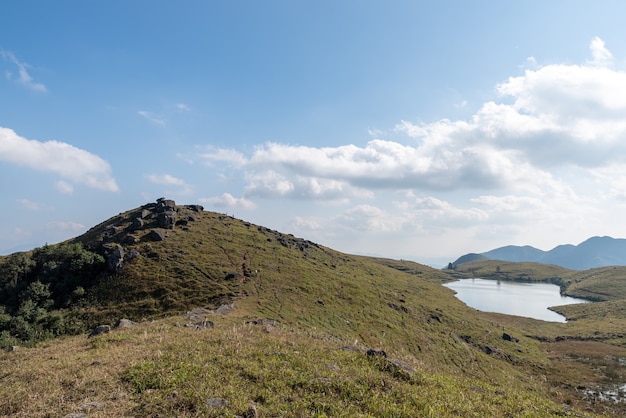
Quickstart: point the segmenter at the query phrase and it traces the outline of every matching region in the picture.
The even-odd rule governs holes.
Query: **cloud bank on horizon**
[[[281,141],[259,141],[231,146],[215,145],[213,141],[195,138],[192,144],[180,143],[168,156],[188,168],[170,170],[165,158],[155,158],[154,166],[141,165],[142,173],[132,181],[121,178],[123,160],[114,158],[102,145],[76,144],[46,138],[28,139],[11,127],[0,127],[0,165],[47,173],[50,187],[59,195],[76,197],[78,185],[92,193],[152,198],[161,194],[205,204],[209,210],[222,210],[253,221],[290,232],[344,251],[426,260],[449,261],[469,250],[480,251],[511,243],[538,245],[530,237],[550,233],[543,243],[560,244],[593,230],[603,235],[611,225],[605,220],[618,218],[626,203],[626,75],[600,37],[590,40],[588,60],[578,63],[541,63],[529,56],[521,74],[513,75],[495,85],[495,96],[479,105],[468,119],[442,119],[431,122],[401,120],[383,130],[373,130],[370,138],[361,143],[350,141],[333,145],[298,144]],[[157,139],[160,132],[174,129],[176,116],[193,117],[197,108],[179,100],[161,105],[169,114],[145,106],[126,111],[151,125]],[[53,94],[29,73],[30,65],[17,59],[12,52],[1,50],[1,57],[18,72],[5,71],[6,80],[35,93]],[[32,196],[15,195],[13,204],[29,212],[53,212],[56,206],[39,201]],[[48,219],[45,228],[75,233],[86,221]],[[17,225],[0,247],[10,248],[10,242],[27,242],[34,234]],[[625,235],[619,229],[613,235]]]

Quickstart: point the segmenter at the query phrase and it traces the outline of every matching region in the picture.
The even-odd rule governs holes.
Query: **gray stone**
[[[162,241],[165,239],[166,235],[165,231],[158,229],[154,229],[152,230],[151,230],[148,236],[153,241]]]
[[[82,405],[80,407],[81,410],[87,412],[94,410],[102,409],[106,404],[107,403],[94,401],[93,402],[89,402]]]
[[[104,249],[106,255],[107,265],[108,270],[113,273],[119,271],[123,267],[124,259],[124,250],[122,246],[118,244],[114,243],[112,244],[105,244]]]
[[[163,228],[173,229],[176,223],[177,218],[177,214],[175,211],[169,210],[159,213],[157,219],[158,225]]]
[[[223,408],[228,405],[228,401],[226,399],[222,398],[208,398],[205,403],[207,407],[211,409],[216,408]]]
[[[139,325],[135,322],[125,318],[123,318],[118,320],[114,326],[115,329],[120,328],[131,328],[136,326]]]
[[[134,218],[129,228],[130,230],[134,230],[133,231],[142,229],[144,225],[144,222],[142,218],[138,217],[137,217],[135,218]]]
[[[229,303],[231,304],[224,304],[218,307],[215,311],[215,313],[222,314],[226,314],[230,312],[235,309],[235,304],[233,303]]]
[[[100,325],[95,328],[92,331],[89,336],[89,338],[92,337],[106,333],[110,332],[111,328],[110,325]]]
[[[202,212],[204,210],[203,206],[199,205],[187,205],[186,207],[191,210],[195,212]]]
[[[258,413],[256,407],[252,405],[253,406],[249,406],[247,410],[242,416],[242,418],[258,418]]]
[[[131,249],[124,257],[126,261],[128,261],[138,257],[141,255],[139,251],[135,249]]]

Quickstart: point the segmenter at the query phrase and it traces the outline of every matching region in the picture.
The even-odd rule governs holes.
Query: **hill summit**
[[[597,236],[588,239],[578,245],[560,245],[547,252],[530,246],[505,246],[479,254],[471,253],[460,257],[449,266],[454,267],[468,262],[490,260],[497,260],[513,262],[533,262],[545,264],[551,264],[574,270],[583,270],[611,266],[626,266],[626,239],[622,239],[605,236],[601,237]]]

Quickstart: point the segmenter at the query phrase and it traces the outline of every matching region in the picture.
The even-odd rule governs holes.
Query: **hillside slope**
[[[85,334],[53,340],[38,345],[0,354],[0,416],[57,416],[88,411],[89,416],[233,416],[254,405],[260,416],[552,416],[575,415],[592,404],[574,389],[581,384],[573,363],[571,376],[562,372],[547,380],[554,363],[541,341],[565,334],[580,335],[594,329],[594,338],[604,337],[604,331],[593,324],[579,328],[533,322],[529,325],[483,314],[464,305],[441,283],[451,279],[446,273],[412,262],[348,255],[290,235],[220,214],[205,211],[197,205],[183,206],[164,200],[119,214],[64,244],[2,259],[0,265],[24,266],[20,278],[31,281],[13,294],[19,304],[15,311],[7,310],[0,324],[14,324],[17,317],[25,321],[24,301],[36,304],[30,311],[75,325],[70,334],[101,324],[112,325],[124,316],[140,324],[89,338]],[[66,252],[82,262],[64,263],[51,256]],[[593,411],[602,412],[606,406],[594,404]],[[197,307],[196,313],[179,316]],[[63,299],[60,289],[71,295]]]

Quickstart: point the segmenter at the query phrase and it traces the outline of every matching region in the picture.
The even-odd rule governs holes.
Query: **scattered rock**
[[[103,245],[104,251],[106,256],[107,268],[110,272],[114,273],[118,271],[123,267],[124,259],[124,250],[122,246],[115,243],[107,244]]]
[[[173,229],[176,223],[177,217],[177,212],[170,210],[159,213],[157,219],[158,225],[162,228]]]
[[[250,320],[246,321],[246,324],[260,325],[264,325],[275,326],[278,324],[278,321],[274,319],[258,319],[254,320]]]
[[[194,321],[198,321],[204,319],[204,316],[215,313],[213,311],[205,308],[194,308],[186,313],[186,315],[190,320]]]
[[[139,230],[143,228],[144,226],[144,222],[142,218],[140,217],[136,217],[132,222],[129,228],[132,231]]]
[[[215,311],[215,313],[222,314],[224,315],[230,312],[235,309],[235,304],[233,303],[229,303],[231,304],[224,304],[218,307]]]
[[[201,212],[204,210],[203,206],[199,205],[186,205],[186,209],[187,208],[195,212]]]
[[[386,359],[386,361],[399,369],[403,372],[409,375],[412,375],[416,373],[416,370],[411,366],[407,363],[401,360],[395,359]]]
[[[125,318],[122,318],[117,321],[114,326],[115,329],[122,328],[131,328],[136,326],[139,325],[135,322]]]
[[[366,353],[367,356],[370,357],[379,357],[386,358],[387,356],[386,352],[383,350],[368,349]]]
[[[10,347],[9,351],[14,352],[19,350],[21,348],[18,346],[14,345]]]
[[[213,328],[215,324],[211,321],[205,320],[201,320],[203,321],[199,321],[185,324],[184,327],[193,328],[197,330],[201,330],[206,329]]]
[[[430,317],[431,319],[435,320],[440,323],[441,323],[441,319],[440,319],[439,315],[432,313],[431,312]]]
[[[95,328],[92,331],[88,337],[89,338],[106,333],[110,332],[112,330],[111,329],[110,325],[100,325]]]
[[[124,256],[125,261],[129,261],[134,259],[140,256],[141,255],[139,251],[135,249],[131,249],[128,253],[125,254],[125,258]]]
[[[130,235],[126,235],[123,240],[123,243],[130,245],[131,245],[135,244],[139,242],[139,240],[138,238],[134,236],[129,234]]]
[[[165,231],[158,229],[152,229],[148,235],[148,237],[153,241],[162,241],[165,239],[166,235]]]
[[[175,211],[176,209],[176,205],[174,200],[166,199],[162,197],[158,199],[157,198],[156,208],[157,212],[171,211]]]
[[[230,272],[232,273],[228,273],[225,277],[225,280],[230,280],[241,279],[244,277],[241,273],[237,272]]]
[[[209,408],[211,409],[216,408],[223,408],[227,406],[228,405],[228,401],[226,399],[222,398],[210,398],[206,400],[205,405]]]
[[[514,337],[509,334],[505,332],[502,335],[502,339],[506,341],[511,341],[516,343],[519,342],[519,339],[515,337]]]
[[[107,404],[103,402],[92,401],[94,402],[89,402],[84,404],[80,406],[80,409],[85,412],[88,412],[93,410],[97,410],[102,408]]]
[[[249,406],[247,410],[242,416],[242,418],[258,418],[258,414],[257,410],[255,406]]]

